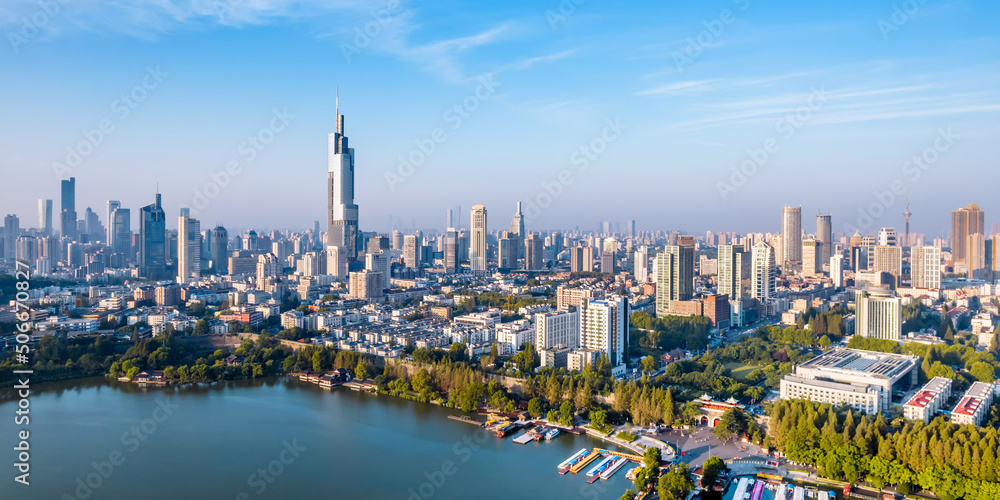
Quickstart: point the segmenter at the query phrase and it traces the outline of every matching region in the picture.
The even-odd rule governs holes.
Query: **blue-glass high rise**
[[[142,277],[152,280],[161,280],[167,278],[166,261],[166,242],[165,213],[161,205],[161,195],[157,193],[155,203],[141,208],[140,227],[140,235],[139,270]]]

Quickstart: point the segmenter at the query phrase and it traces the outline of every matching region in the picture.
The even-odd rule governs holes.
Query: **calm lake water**
[[[561,433],[554,441],[522,445],[485,435],[480,428],[445,418],[458,412],[431,405],[339,389],[330,392],[290,379],[236,382],[200,387],[143,389],[98,378],[42,384],[31,388],[31,486],[14,483],[15,468],[6,464],[0,498],[121,500],[150,499],[407,499],[617,499],[631,484],[624,478],[628,465],[610,480],[588,485],[584,474],[559,476],[556,465],[580,449],[604,446],[598,439]],[[4,463],[10,463],[17,432],[12,420],[16,406],[9,388],[0,390],[0,444]]]

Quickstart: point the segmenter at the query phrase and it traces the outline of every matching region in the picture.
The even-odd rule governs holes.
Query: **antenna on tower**
[[[339,118],[339,86],[336,86],[336,114]]]

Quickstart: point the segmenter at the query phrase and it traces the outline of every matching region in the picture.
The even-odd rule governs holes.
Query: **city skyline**
[[[880,198],[896,180],[912,196],[912,232],[941,236],[949,231],[948,212],[972,202],[995,214],[986,185],[970,185],[949,173],[959,169],[971,176],[990,175],[988,159],[996,155],[997,56],[986,49],[996,38],[986,21],[993,6],[923,5],[900,25],[892,24],[892,7],[852,3],[852,10],[812,6],[808,16],[774,12],[779,8],[734,1],[713,6],[649,6],[642,16],[616,12],[612,7],[585,3],[564,14],[554,5],[497,7],[490,21],[461,17],[461,23],[432,6],[400,6],[375,23],[379,34],[366,43],[356,34],[380,15],[381,4],[347,3],[331,9],[316,2],[262,3],[221,20],[179,1],[139,19],[115,8],[105,9],[100,24],[86,7],[67,7],[33,37],[0,55],[13,77],[1,84],[13,115],[32,118],[3,130],[8,142],[0,162],[22,189],[6,197],[4,211],[26,218],[39,198],[54,199],[50,184],[59,180],[54,164],[69,165],[67,148],[86,154],[62,176],[80,179],[78,212],[89,206],[101,214],[108,199],[136,209],[160,187],[168,214],[187,206],[203,221],[224,221],[231,227],[296,228],[320,219],[327,198],[316,176],[324,167],[322,137],[334,128],[335,86],[341,85],[352,122],[352,142],[358,147],[356,204],[367,207],[358,221],[363,229],[384,232],[394,227],[439,227],[443,207],[481,203],[497,209],[523,201],[528,229],[588,226],[599,220],[636,220],[638,229],[671,228],[689,231],[774,231],[773,210],[785,204],[833,214],[835,234],[865,215],[871,217],[871,232],[884,225],[903,228],[904,194]],[[652,180],[664,174],[683,188],[674,195],[701,208],[694,214],[668,211],[654,201],[661,193]],[[563,169],[575,170],[580,159],[590,167],[562,186],[549,206],[533,210]],[[0,19],[16,35],[22,18],[39,9],[33,2],[14,1]],[[603,190],[631,193],[626,202],[603,207],[591,198]],[[430,154],[407,175],[401,175],[399,157],[420,159],[421,143]],[[525,153],[515,164],[501,159],[507,143]],[[904,163],[915,155],[935,158],[925,171]],[[580,151],[604,136],[609,139],[591,160]],[[255,201],[270,196],[284,200],[280,214]],[[195,192],[212,194],[211,183],[226,184],[201,208]],[[227,181],[215,180],[231,161],[242,170]],[[797,129],[781,119],[797,112],[808,119]],[[216,57],[211,68],[199,62],[204,51]],[[822,177],[826,196],[817,197],[815,177]],[[98,38],[86,28],[99,24],[107,30]],[[764,143],[773,136],[777,150],[766,154]],[[629,40],[608,36],[617,30],[628,30]],[[33,98],[53,102],[27,110]],[[585,69],[600,60],[604,75]],[[751,174],[744,180],[732,171],[742,166]],[[141,96],[132,108],[122,94]],[[140,168],[146,183],[130,180]],[[60,77],[38,67],[60,67]],[[580,39],[592,29],[596,38]]]

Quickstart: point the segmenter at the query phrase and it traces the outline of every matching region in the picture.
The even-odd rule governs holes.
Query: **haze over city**
[[[468,207],[481,202],[506,219],[520,200],[525,202],[529,229],[596,228],[599,222],[636,220],[639,230],[777,231],[781,205],[803,206],[804,214],[833,212],[835,233],[859,225],[859,208],[874,218],[861,232],[902,225],[903,195],[886,204],[876,196],[899,180],[910,196],[913,232],[946,236],[952,210],[976,201],[988,215],[998,213],[991,179],[1000,147],[1000,101],[995,4],[983,2],[926,2],[904,12],[895,5],[855,1],[819,6],[787,2],[645,3],[633,10],[598,1],[483,5],[473,2],[424,5],[407,2],[134,2],[126,6],[87,1],[63,4],[50,16],[34,1],[13,0],[0,7],[0,21],[12,50],[0,51],[6,77],[0,83],[6,118],[0,124],[0,168],[5,174],[5,212],[35,214],[37,198],[55,198],[61,178],[77,177],[77,205],[100,211],[109,198],[131,207],[147,205],[159,188],[167,214],[192,206],[200,219],[236,228],[301,229],[324,219],[325,136],[333,131],[336,88],[357,159],[356,196],[365,230],[444,228],[444,209],[455,207],[466,226]],[[197,195],[233,160],[243,169],[202,208]],[[926,153],[942,135],[954,138],[918,176],[905,163]],[[567,169],[574,173],[551,203],[533,215],[530,206]],[[744,181],[732,171],[749,161],[756,164]],[[619,124],[611,141],[599,142],[610,122]],[[411,171],[401,159],[423,159]],[[769,139],[775,147],[764,157],[759,154]],[[248,146],[253,135],[272,141]],[[95,139],[104,119],[110,128]]]

